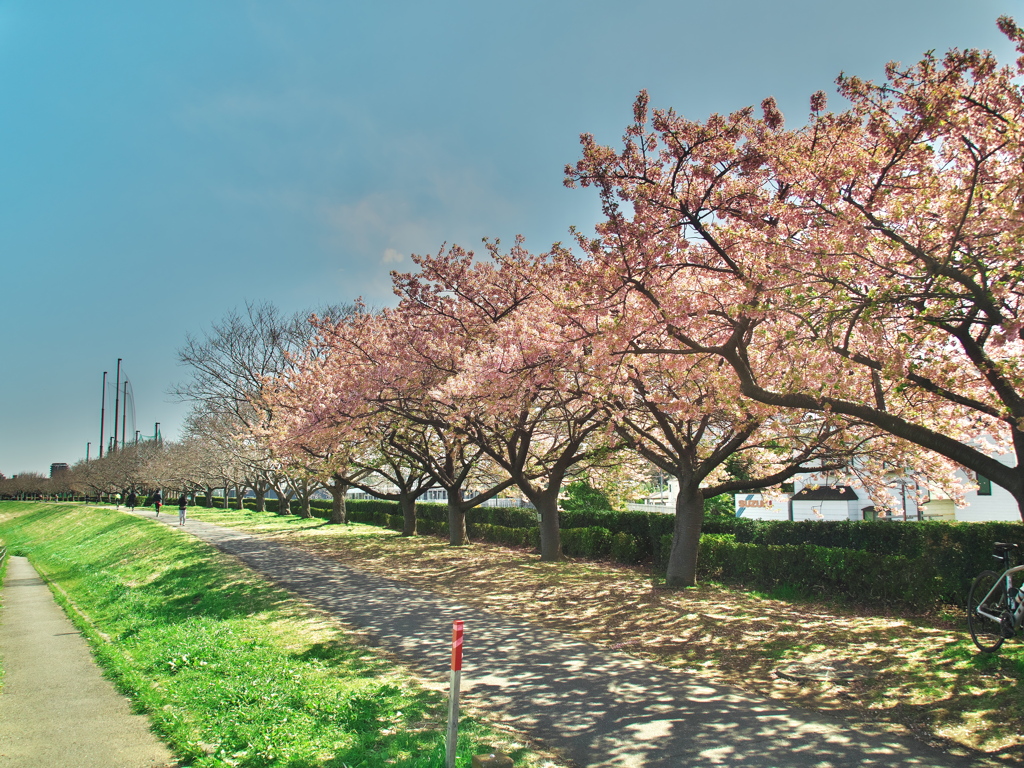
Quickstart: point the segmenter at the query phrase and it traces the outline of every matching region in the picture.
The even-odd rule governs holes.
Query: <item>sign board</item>
[[[736,516],[754,519],[779,520],[789,520],[789,496],[766,498],[759,494],[737,494],[735,498]]]

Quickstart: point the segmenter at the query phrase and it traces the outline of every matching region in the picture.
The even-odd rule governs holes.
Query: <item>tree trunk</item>
[[[230,509],[229,490],[226,482],[223,489],[224,497],[223,495],[222,509]]]
[[[342,482],[335,476],[332,482],[327,485],[328,489],[332,496],[332,509],[329,521],[330,524],[340,525],[347,524],[346,494],[350,486]]]
[[[399,502],[403,515],[403,525],[402,536],[414,536],[417,532],[416,498],[410,494],[403,493],[400,498]]]
[[[466,525],[466,513],[462,503],[462,491],[449,489],[447,506],[449,530],[449,543],[453,546],[461,546],[469,543]]]
[[[667,569],[666,582],[669,587],[686,587],[695,586],[699,541],[703,518],[703,495],[698,484],[679,477],[680,489],[677,496],[672,545]],[[660,542],[654,542],[655,546],[660,546]]]
[[[254,488],[256,512],[266,512],[266,490],[262,485]]]
[[[303,519],[310,519],[312,515],[310,504],[310,495],[307,487],[299,497],[300,507],[299,517]]]
[[[541,516],[539,525],[540,531],[540,538],[541,560],[547,562],[555,562],[563,559],[560,543],[560,520],[557,502],[558,490],[535,495],[531,499]]]
[[[239,486],[235,485],[235,490],[236,506],[238,510],[244,509],[244,498],[243,489]]]
[[[207,485],[204,489],[204,501],[203,506],[207,508],[213,508],[212,493],[213,489]]]
[[[289,494],[287,494],[281,490],[279,486],[271,486],[277,498],[278,504],[277,514],[282,515],[291,515]]]

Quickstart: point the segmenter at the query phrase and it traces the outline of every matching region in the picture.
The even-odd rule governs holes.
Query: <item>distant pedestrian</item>
[[[186,516],[186,510],[188,498],[186,493],[182,493],[178,500],[179,514],[179,525],[182,526],[185,524]]]
[[[131,490],[128,495],[126,499],[126,505],[129,509],[129,510],[133,511],[137,505],[138,499],[136,492],[133,490]]]
[[[119,509],[120,508],[121,498],[122,498],[120,493],[119,492],[114,494],[114,499],[116,504],[116,508]]]
[[[155,517],[159,517],[160,509],[162,505],[162,494],[158,489],[151,497],[156,513]]]

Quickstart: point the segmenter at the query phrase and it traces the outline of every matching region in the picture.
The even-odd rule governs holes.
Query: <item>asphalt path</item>
[[[0,692],[0,768],[152,768],[177,764],[168,749],[150,732],[147,718],[132,713],[128,702],[103,675],[94,661],[88,644],[57,604],[50,591],[26,558],[10,556],[0,612],[0,655],[4,668],[3,688]]]
[[[359,628],[373,642],[427,677],[447,681],[452,621],[465,622],[465,644],[462,689],[468,701],[489,711],[492,717],[531,734],[583,767],[648,768],[727,766],[734,768],[840,768],[848,766],[914,766],[948,768],[979,765],[969,758],[950,755],[914,739],[845,722],[746,693],[530,625],[527,620],[487,612],[392,580],[361,572],[343,564],[261,536],[190,520],[183,530],[236,557],[265,578],[289,590],[344,623]],[[160,521],[177,527],[176,515]],[[523,617],[531,610],[524,600]]]

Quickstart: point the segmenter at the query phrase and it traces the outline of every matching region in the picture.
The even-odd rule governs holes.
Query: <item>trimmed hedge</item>
[[[567,528],[561,531],[561,543],[563,554],[572,557],[583,557],[606,558],[610,555],[612,534],[607,528],[596,526],[589,527]]]
[[[698,570],[702,577],[738,582],[746,586],[768,590],[785,585],[811,596],[840,596],[859,602],[906,605],[925,608],[942,600],[942,579],[934,564],[897,555],[882,555],[862,550],[799,544],[772,544],[762,545],[740,542],[728,535],[702,536]]]
[[[883,554],[900,554],[904,556],[918,556],[922,554],[924,541],[923,527],[932,523],[906,525],[885,521],[829,521],[822,525],[823,521],[806,520],[802,521],[768,521],[737,518],[733,530],[738,542],[773,545],[790,544],[811,544],[825,547],[861,550]]]
[[[962,523],[932,522],[836,521],[769,521],[747,520],[741,518],[736,520],[735,535],[737,542],[762,546],[797,545],[862,551],[879,556],[901,557],[914,563],[913,568],[922,573],[937,575],[939,598],[948,602],[962,602],[974,577],[982,570],[993,567],[992,544],[998,540],[1024,545],[1024,524],[1013,522]]]
[[[510,546],[515,546],[539,548],[540,544],[539,528],[512,527],[471,522],[467,521],[467,532],[470,538],[481,539],[488,542]]]

